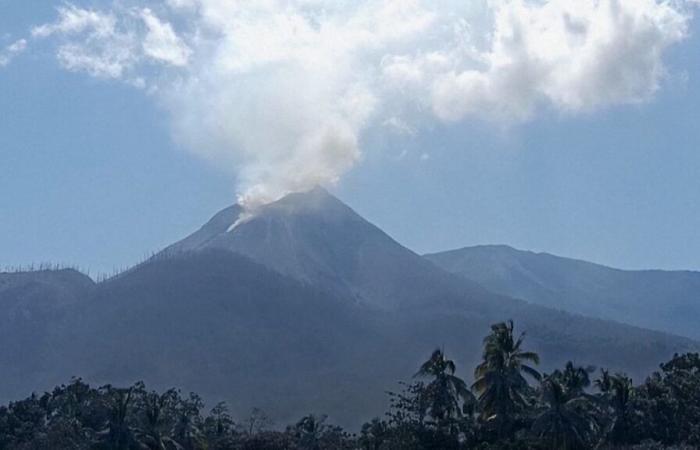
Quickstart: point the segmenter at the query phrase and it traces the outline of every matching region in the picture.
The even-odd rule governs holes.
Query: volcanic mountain
[[[450,290],[449,295],[469,295],[476,301],[489,294],[475,283],[457,279],[397,242],[377,227],[367,221],[324,189],[318,187],[308,192],[291,194],[258,210],[249,218],[238,205],[222,210],[198,231],[166,249],[160,256],[211,249],[223,250],[246,256],[263,265],[303,283],[313,285],[364,304],[384,309],[440,303],[448,299],[443,293]]]
[[[33,389],[47,389],[76,375],[94,383],[128,384],[141,379],[157,390],[173,386],[201,393],[209,403],[225,399],[236,416],[243,416],[253,407],[261,407],[283,424],[309,412],[329,414],[339,424],[355,427],[386,409],[386,390],[397,389],[397,381],[410,379],[418,366],[438,346],[457,362],[459,375],[468,380],[481,352],[481,341],[493,322],[511,319],[528,334],[525,346],[541,353],[543,370],[551,370],[569,360],[624,371],[641,378],[675,353],[699,348],[692,340],[602,320],[573,315],[490,292],[472,281],[446,271],[404,247],[321,188],[305,193],[293,194],[245,216],[239,205],[222,210],[198,231],[149,260],[112,279],[94,284],[73,273],[68,282],[72,290],[50,283],[39,300],[30,300],[34,284],[15,285],[10,295],[0,295],[0,324],[17,311],[17,299],[23,299],[24,326],[33,326],[31,335],[7,336],[0,349],[0,401],[24,397]],[[50,320],[33,321],[33,307],[42,311],[51,303]],[[24,274],[28,280],[45,274]]]

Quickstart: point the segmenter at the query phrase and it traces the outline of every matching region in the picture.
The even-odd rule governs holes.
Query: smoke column
[[[59,7],[57,20],[31,29],[30,45],[54,46],[57,59],[63,68],[100,78],[124,81],[152,97],[171,118],[175,142],[236,176],[240,202],[252,210],[289,192],[306,190],[317,184],[333,184],[362,159],[362,138],[370,127],[411,136],[432,122],[459,123],[469,119],[523,124],[545,107],[569,114],[650,100],[667,76],[662,57],[668,47],[685,39],[693,7],[691,3],[654,0],[552,0],[548,2],[519,0],[439,1],[400,0],[348,1],[300,0],[167,0],[147,2],[122,0],[106,9],[97,10],[70,4]]]

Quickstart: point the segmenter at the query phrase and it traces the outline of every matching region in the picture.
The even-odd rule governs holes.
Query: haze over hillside
[[[689,271],[631,270],[620,270],[588,262],[555,256],[550,254],[521,251],[507,246],[487,245],[425,255],[429,259],[445,270],[481,284],[489,290],[509,296],[524,299],[533,303],[589,316],[615,320],[639,326],[688,336],[696,339],[700,339],[700,330],[697,325],[697,319],[700,315],[700,273]]]
[[[266,410],[276,419],[284,422],[307,412],[327,413],[339,423],[353,427],[385,410],[385,391],[396,388],[397,381],[410,378],[419,363],[440,346],[457,361],[459,374],[468,380],[481,352],[481,341],[492,323],[513,318],[520,330],[527,330],[528,347],[543,354],[543,370],[561,366],[572,357],[580,364],[623,370],[640,379],[673,354],[698,348],[697,343],[681,337],[569,314],[490,292],[479,284],[451,274],[402,246],[320,187],[305,193],[293,194],[262,208],[254,217],[235,226],[242,209],[236,206],[221,211],[201,229],[150,260],[110,280],[95,285],[77,272],[6,274],[0,280],[18,277],[28,280],[0,290],[0,320],[8,326],[0,353],[0,401],[26,396],[31,389],[48,388],[75,375],[97,383],[127,384],[141,379],[157,389],[175,386],[203,394],[208,401],[227,400],[234,413],[245,414],[255,405]],[[40,283],[47,276],[61,277],[61,282]],[[46,309],[46,299],[56,307]]]

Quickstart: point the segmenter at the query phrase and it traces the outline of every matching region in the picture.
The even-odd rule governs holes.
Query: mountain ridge
[[[650,329],[656,329],[698,339],[700,335],[692,319],[700,313],[700,272],[686,270],[676,271],[650,269],[638,270],[619,269],[582,260],[562,257],[556,255],[519,250],[508,246],[490,246],[467,247],[423,256],[445,270],[481,284],[491,291],[524,299],[530,302],[590,316],[614,320]]]
[[[430,258],[435,255],[439,255],[453,253],[458,253],[463,251],[483,249],[497,249],[533,255],[553,258],[559,260],[582,263],[621,272],[636,272],[687,273],[700,274],[700,270],[688,269],[671,269],[649,268],[623,268],[608,264],[600,263],[576,257],[561,256],[547,251],[540,251],[521,249],[508,244],[478,244],[437,251],[433,251],[422,253],[422,256]]]

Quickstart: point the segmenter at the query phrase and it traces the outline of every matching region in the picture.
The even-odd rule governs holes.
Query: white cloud
[[[12,54],[17,54],[21,53],[26,49],[27,45],[27,41],[25,39],[21,39],[16,41],[7,47],[7,51]]]
[[[148,29],[148,31],[144,39],[143,44],[144,53],[154,59],[176,66],[184,66],[187,64],[191,51],[176,34],[170,24],[162,22],[154,15],[150,9],[146,8],[141,11],[141,17]]]
[[[178,10],[189,10],[194,9],[197,5],[197,0],[166,0],[166,4],[171,8]]]
[[[0,51],[0,67],[4,67],[8,65],[16,56],[22,53],[26,50],[27,46],[27,41],[24,39],[20,39],[11,44],[7,46],[4,50]]]
[[[97,76],[122,79],[151,93],[171,116],[175,139],[193,152],[237,173],[242,196],[251,202],[266,201],[290,191],[308,188],[317,183],[332,183],[361,159],[361,139],[368,128],[384,126],[410,137],[433,120],[456,122],[472,118],[512,122],[527,121],[544,107],[572,113],[649,100],[662,84],[666,72],[662,59],[668,47],[686,38],[690,9],[688,2],[652,0],[359,0],[354,2],[321,0],[167,0],[155,1],[121,0],[108,11],[95,11],[70,5],[60,8],[57,21],[33,29],[33,37],[57,39],[57,56],[64,67]]]
[[[34,38],[41,39],[52,37],[58,38],[59,42],[56,52],[57,58],[62,66],[68,70],[85,72],[95,77],[110,78],[120,78],[136,63],[135,44],[133,35],[126,31],[119,30],[117,16],[112,12],[102,12],[80,8],[71,4],[58,8],[58,18],[55,22],[38,26],[32,29],[31,33]]]
[[[31,31],[32,37],[43,38],[56,34],[74,34],[89,30],[95,35],[107,37],[114,35],[116,24],[116,19],[113,14],[99,12],[80,8],[71,4],[58,8],[58,19],[52,23],[34,27]]]
[[[58,17],[56,21],[33,28],[30,33],[35,39],[54,38],[60,42],[56,51],[57,58],[62,66],[69,70],[84,72],[96,77],[119,79],[123,79],[133,85],[141,85],[144,79],[135,73],[142,63],[150,61],[175,66],[185,66],[191,51],[176,34],[170,24],[162,21],[147,7],[140,10],[124,8],[106,12],[86,9],[70,4],[58,8]]]
[[[476,54],[462,53],[459,47],[438,49],[433,53],[396,57],[384,67],[385,76],[399,84],[417,84],[429,94],[427,101],[436,115],[443,120],[456,121],[468,116],[484,117],[501,120],[523,120],[532,116],[540,106],[548,106],[567,111],[585,111],[616,104],[637,103],[649,99],[658,88],[665,73],[662,58],[665,48],[684,39],[687,33],[688,15],[666,3],[653,0],[601,0],[597,1],[555,0],[544,2],[513,0],[494,2],[492,37],[486,47]]]
[[[416,128],[412,127],[399,117],[393,116],[383,122],[383,125],[397,134],[402,135],[411,136],[415,136],[417,133]]]

